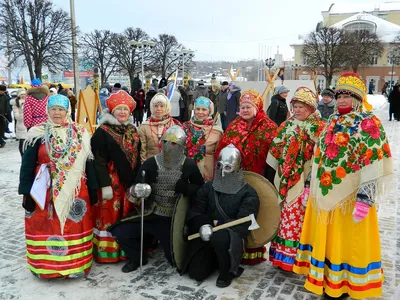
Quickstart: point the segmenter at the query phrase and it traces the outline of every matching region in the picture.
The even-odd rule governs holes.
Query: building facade
[[[375,56],[371,57],[371,64],[367,66],[361,67],[357,71],[364,80],[368,83],[373,79],[375,83],[375,88],[374,92],[380,92],[385,82],[394,83],[400,79],[400,66],[396,64],[396,60],[391,58],[390,49],[390,45],[396,37],[400,35],[400,2],[390,2],[378,4],[362,4],[358,3],[350,4],[332,4],[328,11],[322,11],[323,21],[318,25],[325,27],[334,27],[350,31],[361,30],[368,30],[377,34],[383,42],[384,48],[383,54],[379,57]],[[295,51],[294,60],[294,75],[296,79],[311,79],[313,75],[305,70],[301,52],[303,47],[302,42],[291,45]],[[317,75],[317,86],[326,87],[325,77],[321,73]],[[342,72],[334,75],[331,85],[335,86],[338,78]]]

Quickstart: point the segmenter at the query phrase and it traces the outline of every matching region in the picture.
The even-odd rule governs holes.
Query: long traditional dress
[[[258,112],[251,124],[249,124],[241,117],[239,117],[233,121],[231,123],[226,130],[218,146],[216,153],[216,158],[218,158],[219,153],[222,149],[230,144],[232,144],[242,152],[242,169],[246,171],[251,171],[264,176],[266,165],[266,159],[269,149],[271,143],[276,134],[277,126],[273,121],[268,118],[265,112],[261,108]],[[260,248],[246,249],[246,252],[243,257],[242,263],[249,264],[255,264],[259,262],[265,261],[264,254],[266,250],[265,246]]]
[[[139,160],[140,142],[138,134],[135,127],[131,124],[125,125],[120,124],[106,109],[100,122],[101,124],[94,134],[91,141],[92,149],[95,159],[95,164],[96,174],[99,182],[100,188],[111,186],[113,193],[113,198],[110,200],[105,200],[100,196],[99,201],[93,208],[94,222],[94,258],[97,262],[106,263],[110,263],[117,262],[121,259],[125,259],[125,255],[109,232],[107,231],[108,227],[132,210],[132,203],[127,200],[126,195],[126,191],[129,186],[133,184],[135,178],[137,167],[140,165]]]
[[[301,232],[305,211],[305,205],[309,191],[309,182],[308,177],[311,171],[311,159],[313,154],[314,146],[325,124],[320,118],[319,112],[314,112],[304,121],[300,121],[292,117],[280,125],[277,137],[275,137],[270,147],[270,152],[267,158],[267,163],[277,170],[275,178],[275,185],[277,189],[279,197],[278,201],[283,203],[282,208],[278,233],[271,243],[269,251],[269,258],[273,265],[281,268],[286,271],[292,271],[295,260]]]
[[[314,293],[320,295],[324,292],[332,297],[338,297],[346,293],[352,298],[359,299],[382,296],[383,274],[381,260],[379,230],[375,202],[376,181],[392,172],[392,163],[390,149],[384,129],[379,119],[370,112],[364,112],[360,109],[355,109],[349,113],[332,115],[321,135],[314,155],[311,180],[311,190],[306,212],[299,248],[294,268],[294,272],[307,275],[305,288]],[[360,222],[354,222],[353,210],[364,197],[371,203],[366,217]]]
[[[51,173],[51,185],[48,189],[43,211],[36,203],[34,210],[25,214],[25,230],[27,249],[27,260],[29,268],[33,274],[40,278],[74,278],[85,275],[90,271],[92,263],[92,252],[93,224],[91,212],[91,202],[89,198],[90,193],[93,204],[96,200],[95,193],[97,183],[92,162],[88,160],[90,153],[90,136],[83,127],[77,124],[71,123],[69,125],[72,130],[65,134],[56,135],[64,129],[58,128],[55,134],[50,135],[49,139],[50,149],[46,150],[46,145],[41,136],[31,137],[41,131],[36,129],[40,126],[43,130],[44,124],[31,128],[26,139],[29,145],[24,154],[21,167],[20,177],[19,194],[30,195],[32,185],[38,172],[43,164],[47,165]],[[60,150],[66,150],[61,155]],[[68,135],[71,139],[67,140]]]
[[[138,129],[138,133],[140,137],[141,145],[140,156],[142,164],[146,159],[154,156],[159,153],[160,153],[161,149],[160,139],[167,129],[174,125],[178,125],[181,126],[181,124],[178,120],[174,119],[168,114],[160,120],[155,119],[154,117],[150,117],[147,121],[143,122]]]
[[[187,157],[195,160],[205,181],[209,181],[213,179],[214,175],[214,168],[215,152],[223,132],[222,128],[218,125],[214,124],[213,120],[210,118],[204,121],[197,121],[193,116],[191,120],[183,124],[183,128],[187,135],[187,142],[186,146],[188,154]]]

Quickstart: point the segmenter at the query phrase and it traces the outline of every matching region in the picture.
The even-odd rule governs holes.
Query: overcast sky
[[[278,1],[264,0],[219,0],[185,1],[181,0],[163,1],[156,0],[150,1],[126,0],[75,0],[76,20],[81,32],[87,32],[97,29],[108,29],[119,33],[129,26],[143,28],[152,38],[161,33],[173,34],[177,37],[178,41],[188,48],[196,50],[195,60],[234,60],[258,58],[258,47],[260,43],[270,48],[273,55],[276,51],[278,46],[285,59],[295,56],[290,44],[298,42],[298,36],[309,32],[315,29],[318,22],[322,21],[321,11],[328,10],[331,3],[379,3],[379,0],[282,0]],[[69,0],[52,0],[57,6],[69,11]]]

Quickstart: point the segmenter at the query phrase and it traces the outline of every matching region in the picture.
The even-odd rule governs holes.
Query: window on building
[[[376,29],[376,25],[372,23],[359,21],[344,26],[344,30],[348,31],[349,32],[353,32],[357,31],[366,30],[375,33]]]
[[[373,56],[371,59],[371,65],[377,65],[378,63],[378,56]]]

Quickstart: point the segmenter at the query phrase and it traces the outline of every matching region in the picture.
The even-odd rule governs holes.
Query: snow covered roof
[[[362,12],[352,16],[342,21],[332,25],[332,27],[341,28],[345,27],[353,23],[363,22],[371,24],[376,27],[376,34],[380,37],[383,42],[389,43],[394,40],[396,36],[400,34],[400,26],[382,19],[366,12]]]
[[[370,12],[376,11],[380,12],[395,11],[400,11],[400,1],[393,1],[381,3],[373,4],[375,3],[351,3],[349,0],[349,3],[342,3],[332,4],[326,12],[330,14],[347,14],[356,13],[361,11]]]

